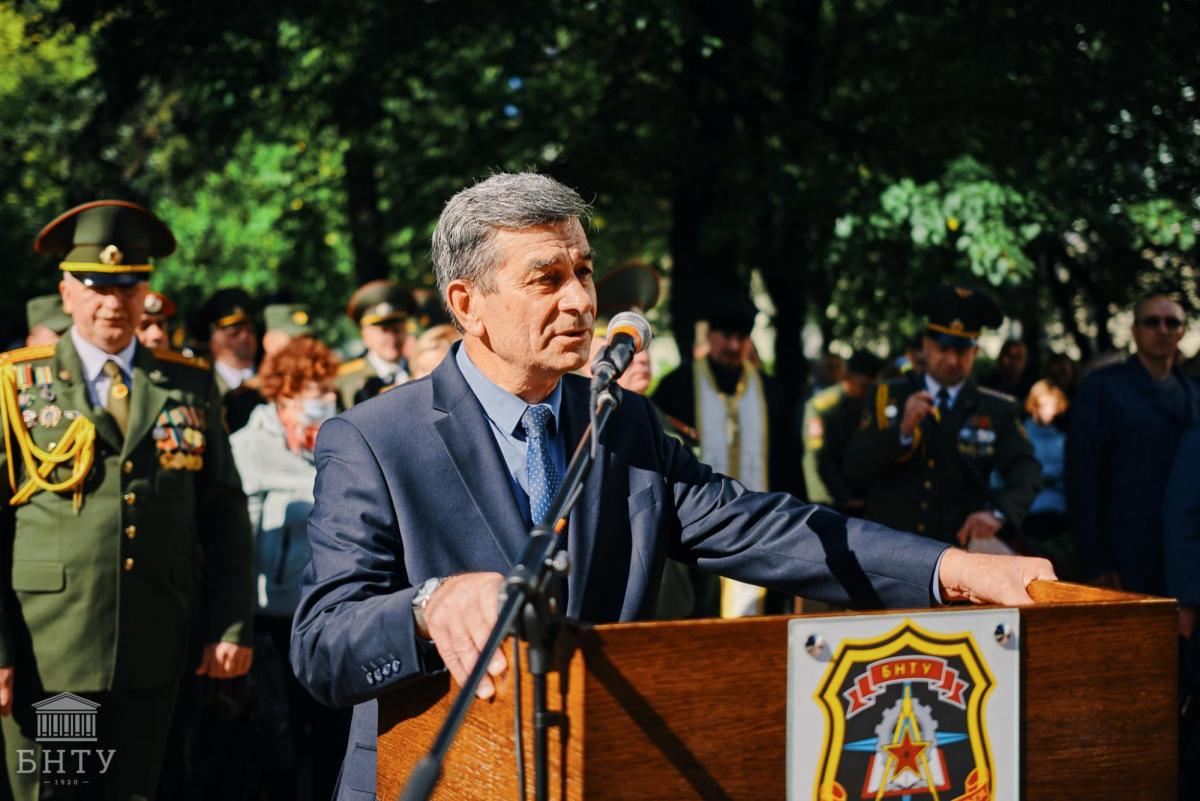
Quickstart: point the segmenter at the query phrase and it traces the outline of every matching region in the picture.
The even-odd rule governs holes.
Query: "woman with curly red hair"
[[[297,682],[287,664],[291,619],[298,602],[300,578],[311,558],[306,529],[316,473],[312,454],[319,425],[337,413],[337,398],[333,383],[339,363],[328,347],[311,337],[298,337],[264,359],[259,372],[260,392],[268,403],[255,407],[246,426],[230,436],[233,455],[242,479],[255,536],[255,572],[257,604],[254,665],[248,682],[259,709],[286,710],[287,721],[273,721],[288,742],[274,744],[259,767],[273,797],[290,797],[306,764],[311,767],[312,798],[331,796],[349,723],[348,710],[331,710],[317,703]]]

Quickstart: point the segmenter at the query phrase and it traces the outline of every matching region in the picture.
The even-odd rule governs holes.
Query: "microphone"
[[[647,320],[641,315],[631,311],[626,311],[613,316],[606,332],[606,337],[609,341],[604,350],[600,352],[591,365],[592,377],[591,388],[595,391],[599,391],[618,379],[628,368],[634,356],[647,348],[652,338],[651,328]]]

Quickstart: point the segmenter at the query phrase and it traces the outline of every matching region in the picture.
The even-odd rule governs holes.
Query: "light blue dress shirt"
[[[491,381],[475,366],[467,354],[465,346],[457,344],[456,362],[470,389],[480,402],[509,473],[516,503],[527,525],[532,526],[526,465],[527,461],[527,443],[521,420],[529,404]],[[562,384],[560,380],[553,391],[542,403],[549,406],[553,416],[548,439],[551,457],[561,481],[565,474],[566,460],[565,455],[566,449],[560,415]]]
[[[82,362],[89,399],[93,406],[105,407],[107,402],[109,387],[111,380],[103,371],[104,364],[110,360],[115,361],[121,369],[126,384],[132,393],[133,388],[132,375],[132,361],[137,343],[136,337],[121,351],[115,354],[110,354],[83,339],[73,325],[69,334]]]

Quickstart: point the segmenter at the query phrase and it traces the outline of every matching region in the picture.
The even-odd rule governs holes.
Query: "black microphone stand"
[[[466,682],[460,690],[428,753],[415,766],[400,797],[400,801],[425,801],[430,798],[440,777],[445,758],[476,696],[476,691],[501,643],[521,617],[521,634],[528,642],[527,652],[530,671],[534,678],[535,799],[545,801],[548,795],[548,728],[562,723],[561,716],[546,711],[546,676],[561,603],[555,594],[568,567],[565,552],[557,553],[559,538],[595,458],[594,446],[613,412],[621,403],[621,389],[611,382],[607,387],[593,394],[593,419],[576,449],[551,504],[552,526],[543,525],[532,527],[525,550],[504,582],[498,618]]]

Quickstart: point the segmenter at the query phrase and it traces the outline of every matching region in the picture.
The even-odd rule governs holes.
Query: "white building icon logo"
[[[70,741],[79,742],[95,742],[97,738],[96,718],[99,704],[68,692],[64,692],[33,704],[36,715],[36,740],[41,743]]]

